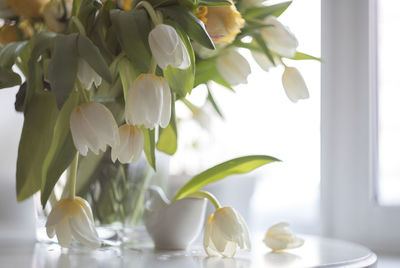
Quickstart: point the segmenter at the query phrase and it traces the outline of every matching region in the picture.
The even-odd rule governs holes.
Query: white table
[[[284,253],[271,253],[259,239],[253,241],[253,251],[240,253],[234,259],[214,258],[207,258],[201,246],[197,244],[187,251],[154,251],[149,243],[122,249],[113,247],[99,249],[95,251],[84,250],[84,251],[74,249],[69,251],[60,249],[59,245],[52,245],[29,242],[16,241],[10,242],[0,240],[0,267],[8,267],[12,268],[23,267],[45,268],[56,267],[81,267],[85,268],[98,267],[110,268],[115,267],[154,268],[162,267],[181,268],[197,267],[206,268],[259,268],[266,267],[270,268],[305,267],[344,267],[348,268],[363,267],[377,267],[377,258],[375,254],[363,246],[343,241],[310,236],[302,236],[306,242],[302,248],[291,250]]]

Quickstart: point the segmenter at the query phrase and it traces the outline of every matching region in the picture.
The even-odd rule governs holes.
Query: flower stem
[[[136,6],[136,8],[144,7],[142,8],[146,9],[146,10],[150,17],[154,25],[158,25],[162,23],[156,12],[153,7],[149,2],[145,1],[141,1]]]
[[[75,156],[68,169],[68,180],[69,194],[68,198],[72,200],[74,200],[75,196],[76,180],[77,170],[78,166],[79,152],[77,152]]]
[[[199,191],[194,193],[193,193],[187,196],[187,197],[200,198],[204,198],[208,199],[214,206],[216,210],[217,209],[221,208],[221,205],[217,199],[214,195],[206,191]]]
[[[86,94],[85,90],[82,86],[80,82],[81,81],[77,81],[77,84],[78,90],[81,94],[81,95],[83,98],[85,102],[89,102],[89,99]]]
[[[157,66],[157,63],[154,57],[153,56],[150,63],[149,72],[149,73],[154,74],[155,74]]]
[[[71,19],[74,24],[75,24],[78,29],[79,33],[84,36],[86,36],[86,31],[84,27],[80,21],[76,16],[73,16]]]

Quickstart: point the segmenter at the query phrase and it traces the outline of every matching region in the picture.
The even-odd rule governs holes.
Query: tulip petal
[[[270,60],[265,54],[259,52],[251,51],[251,53],[253,57],[256,62],[264,71],[268,72],[270,69],[274,67],[274,65]],[[276,63],[279,61],[275,61]]]
[[[218,71],[221,75],[230,85],[234,86],[240,84],[247,83],[247,76],[251,73],[251,69],[249,64],[245,58],[233,49],[229,49],[227,53],[222,55],[217,58],[216,64]]]
[[[72,241],[72,235],[70,229],[69,223],[67,219],[64,219],[55,226],[55,230],[57,237],[58,242],[61,246],[68,249]]]
[[[161,114],[161,118],[160,125],[162,128],[166,128],[168,125],[170,121],[171,117],[171,94],[169,86],[167,82],[163,79],[162,80],[163,100],[163,102]]]
[[[88,147],[86,143],[86,139],[84,137],[80,124],[81,118],[80,113],[77,113],[76,108],[71,112],[70,121],[70,127],[73,140],[75,146],[81,155],[86,156],[88,151]]]
[[[286,67],[284,72],[282,76],[282,82],[286,93],[288,97],[292,102],[296,102],[301,99],[305,99],[309,98],[309,93],[307,87],[303,78],[300,73],[296,68],[292,67]]]
[[[229,241],[226,245],[225,249],[222,253],[223,256],[226,257],[230,258],[234,257],[235,253],[236,255],[237,248],[237,244],[231,241]]]
[[[50,226],[47,226],[46,228],[46,232],[49,238],[53,238],[55,235],[55,229],[54,225]]]
[[[62,221],[65,216],[66,216],[67,212],[65,208],[66,204],[66,203],[61,201],[57,203],[56,204],[51,211],[47,218],[46,225],[45,225],[46,227],[53,226],[57,224]]]

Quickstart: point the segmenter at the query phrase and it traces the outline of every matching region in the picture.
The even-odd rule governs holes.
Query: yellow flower
[[[238,248],[247,250],[251,247],[248,230],[245,222],[239,213],[230,207],[223,207],[216,210],[214,214],[211,214],[206,223],[204,234],[203,245],[206,252],[209,256],[215,256],[232,257],[235,255]]]
[[[117,2],[118,6],[122,9],[127,11],[132,9],[133,0],[112,0],[114,3]],[[102,0],[103,3],[107,2],[107,0]]]
[[[6,2],[17,15],[24,17],[33,18],[37,18],[41,17],[41,11],[44,6],[50,1],[48,0],[5,0]]]
[[[199,8],[196,14],[197,17],[205,23],[206,29],[212,39],[216,44],[220,43],[229,44],[233,42],[237,34],[240,33],[240,29],[244,26],[245,21],[237,10],[233,2],[230,6],[203,7]]]
[[[5,24],[5,25],[0,28],[0,43],[4,45],[18,40],[17,35],[17,27],[14,25]]]
[[[62,247],[69,248],[73,238],[87,246],[92,248],[96,248],[100,247],[101,243],[95,228],[92,212],[90,207],[86,200],[76,196],[73,200],[69,199],[61,199],[52,209],[48,217],[46,224],[46,230],[49,237],[51,238],[56,235],[59,243]]]

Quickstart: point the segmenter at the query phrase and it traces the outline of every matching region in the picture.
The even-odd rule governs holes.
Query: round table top
[[[182,267],[221,268],[225,267],[230,268],[259,268],[263,267],[274,268],[299,267],[344,267],[348,268],[363,267],[376,267],[377,258],[375,254],[365,247],[349,242],[313,236],[301,235],[305,240],[304,247],[287,251],[283,253],[273,253],[259,240],[253,240],[251,252],[241,252],[234,258],[207,258],[200,244],[196,244],[186,251],[155,251],[150,243],[121,248],[117,247],[104,247],[94,251],[86,249],[75,249],[69,250],[61,249],[58,245],[18,241],[0,241],[0,262],[2,267],[33,267],[37,268],[48,267],[122,267],[148,268],[169,267],[177,268]]]

